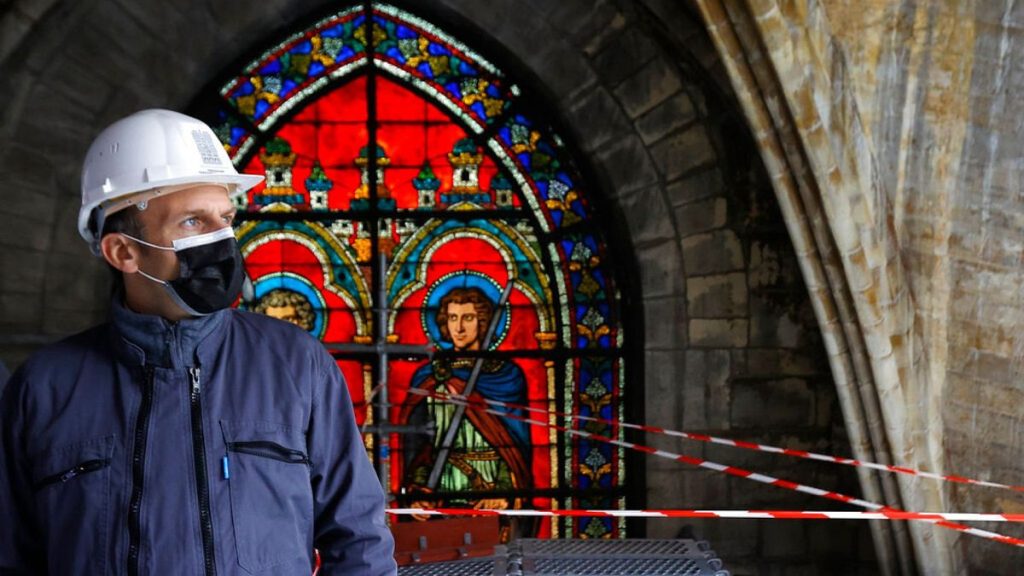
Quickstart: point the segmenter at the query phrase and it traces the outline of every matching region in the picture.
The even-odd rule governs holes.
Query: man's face
[[[234,217],[235,209],[226,189],[215,185],[198,185],[191,188],[156,197],[149,201],[148,208],[137,213],[137,220],[141,227],[141,239],[156,245],[170,247],[174,240],[212,232],[230,226]],[[141,312],[156,313],[172,320],[183,318],[185,314],[173,303],[160,285],[137,274],[125,274],[126,299],[133,309]],[[154,277],[167,281],[175,280],[179,275],[179,265],[177,257],[173,251],[156,249],[135,243],[130,243],[131,248],[137,253],[139,269]],[[137,210],[132,206],[127,210]]]
[[[460,350],[480,350],[478,318],[475,305],[471,303],[449,303],[447,307],[447,327],[455,349]]]

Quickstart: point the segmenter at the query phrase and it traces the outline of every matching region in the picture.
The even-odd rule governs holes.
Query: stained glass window
[[[509,408],[490,413],[471,408],[462,412],[428,394],[452,393],[619,421],[626,395],[619,296],[604,234],[589,199],[592,193],[565,144],[524,90],[487,58],[427,20],[383,3],[371,2],[336,11],[279,42],[231,76],[195,108],[211,123],[241,171],[266,175],[266,181],[240,200],[237,232],[254,290],[243,306],[298,324],[323,341],[334,354],[350,388],[370,454],[396,504],[536,508],[624,507],[624,456],[618,447],[563,436],[526,418],[557,423],[556,418]],[[617,537],[624,533],[620,521],[607,518],[573,518],[518,527],[533,536]],[[621,435],[620,428],[590,423],[586,429],[608,436]]]

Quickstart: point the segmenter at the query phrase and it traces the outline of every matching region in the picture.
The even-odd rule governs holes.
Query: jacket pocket
[[[228,484],[236,550],[239,566],[250,573],[258,573],[283,563],[309,558],[312,553],[313,506],[308,457],[304,451],[305,437],[300,431],[284,426],[266,423],[242,423],[221,421],[225,445],[223,476]]]
[[[107,554],[110,534],[111,466],[114,453],[115,436],[107,436],[56,448],[33,456],[31,465],[35,504],[47,550],[60,552],[49,556],[49,572],[56,574],[104,574],[108,573]]]

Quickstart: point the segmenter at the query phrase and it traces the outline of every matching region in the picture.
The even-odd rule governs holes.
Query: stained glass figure
[[[621,448],[556,435],[550,428],[472,409],[461,416],[451,404],[411,391],[444,392],[620,421],[626,396],[619,294],[603,228],[589,201],[592,192],[559,134],[528,105],[531,95],[482,55],[428,20],[384,3],[365,2],[335,11],[275,43],[199,105],[240,170],[265,175],[267,180],[238,201],[241,223],[236,230],[254,290],[243,306],[299,325],[331,348],[351,390],[369,450],[390,496],[398,502],[484,508],[623,507],[626,473]],[[519,526],[529,536],[622,537],[624,525],[610,518],[573,518]],[[588,429],[610,437],[622,436],[619,427],[588,424]]]

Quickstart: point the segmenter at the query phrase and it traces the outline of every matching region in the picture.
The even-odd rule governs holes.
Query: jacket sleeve
[[[355,421],[351,399],[340,371],[332,358],[325,351],[321,351],[318,360],[319,381],[315,385],[311,424],[308,437],[314,501],[314,546],[320,550],[322,561],[321,576],[352,574],[377,576],[397,574],[393,539],[385,520],[385,501],[381,485],[373,470]]]
[[[2,446],[0,457],[0,510],[4,519],[0,522],[0,576],[30,575],[45,573],[45,567],[39,564],[44,556],[36,522],[31,510],[33,498],[29,473],[24,450],[22,395],[24,384],[18,372],[11,379],[0,398],[0,442]]]

